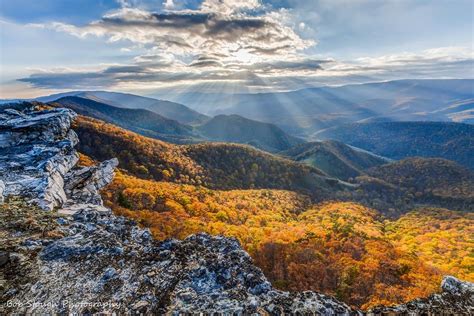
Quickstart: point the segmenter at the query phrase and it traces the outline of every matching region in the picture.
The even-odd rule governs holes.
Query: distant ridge
[[[394,159],[401,159],[414,156],[425,157],[436,157],[448,159],[470,168],[474,170],[474,126],[469,124],[446,122],[376,122],[374,123],[359,123],[343,125],[337,128],[327,130],[316,135],[321,139],[331,139],[338,140],[350,145],[364,149],[379,155]]]
[[[242,143],[246,143],[271,152],[275,152],[287,149],[304,141],[289,135],[273,124],[259,122],[236,115],[218,115],[197,128],[199,132],[203,135],[214,140],[219,141]]]
[[[168,99],[183,103],[192,108],[210,115],[223,114],[229,115],[234,114],[260,121],[276,124],[286,131],[303,136],[310,136],[316,132],[343,124],[357,122],[362,120],[371,121],[452,121],[469,123],[473,121],[474,105],[465,101],[474,99],[474,79],[410,79],[339,86],[337,87],[325,86],[285,92],[275,92],[248,94],[210,94],[195,92],[173,96],[167,95]],[[450,113],[441,111],[461,102],[465,105],[461,108],[451,108]]]
[[[194,136],[192,128],[176,121],[168,119],[151,111],[143,109],[132,109],[120,108],[89,99],[76,96],[67,96],[50,103],[52,105],[69,108],[80,114],[109,122],[138,133],[147,136],[176,143],[187,143],[193,141]]]
[[[329,175],[344,180],[364,174],[366,169],[384,164],[388,162],[388,160],[364,151],[357,150],[339,141],[328,140],[320,142],[310,142],[298,145],[280,153],[282,155],[297,161],[302,162],[322,170]]]
[[[35,100],[41,102],[51,102],[64,97],[75,96],[95,101],[117,107],[136,109],[146,109],[156,113],[169,119],[172,119],[184,124],[198,124],[206,121],[208,117],[189,108],[185,105],[169,101],[145,97],[132,94],[115,92],[101,91],[72,91],[68,92],[62,93],[36,98]]]

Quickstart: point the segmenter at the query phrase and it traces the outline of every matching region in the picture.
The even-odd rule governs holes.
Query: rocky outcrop
[[[102,199],[99,192],[100,189],[112,181],[114,176],[114,170],[118,165],[118,160],[114,158],[103,162],[96,166],[79,168],[71,171],[66,175],[64,189],[67,197],[75,203],[88,203],[98,205],[102,205]]]
[[[28,198],[33,203],[46,210],[51,210],[56,207],[71,206],[79,203],[84,204],[102,205],[103,203],[98,190],[113,180],[114,169],[118,164],[117,159],[112,159],[93,167],[74,168],[78,160],[78,155],[74,147],[79,141],[74,131],[70,129],[71,123],[77,114],[67,109],[55,109],[40,111],[36,111],[26,103],[23,111],[12,109],[4,109],[0,111],[0,196],[20,196]]]
[[[474,315],[474,283],[462,281],[452,276],[447,276],[443,278],[441,286],[441,293],[437,293],[425,298],[419,298],[404,304],[392,307],[383,307],[375,308],[367,314],[371,315]]]
[[[64,191],[64,177],[78,161],[78,156],[74,148],[78,141],[77,135],[70,129],[70,125],[75,116],[75,112],[65,109],[57,109],[42,111],[37,111],[27,108],[22,112],[12,109],[6,109],[0,110],[0,178],[5,184],[4,196],[12,195],[25,197],[35,204],[46,210],[50,210],[63,204],[68,200]]]
[[[113,215],[102,203],[98,190],[112,180],[117,161],[113,159],[92,167],[76,168],[77,154],[74,147],[78,139],[70,128],[73,112],[61,109],[38,111],[27,108],[22,111],[4,109],[0,115],[0,189],[3,182],[7,199],[0,209],[0,314],[91,314],[96,313],[115,314],[166,314],[211,313],[244,315],[249,314],[356,315],[361,313],[329,296],[312,292],[291,293],[275,290],[235,239],[203,234],[192,235],[184,240],[155,241],[148,230],[140,228],[131,220]],[[443,283],[443,293],[412,303],[418,306],[428,306],[437,312],[452,311],[464,313],[472,302],[472,285],[448,277]],[[409,304],[390,308],[374,310],[374,314],[387,312],[406,313]],[[56,207],[58,212],[45,212],[38,208],[50,210]],[[440,301],[443,309],[434,309]]]
[[[42,302],[35,307],[17,307],[15,312],[37,314],[54,313],[81,314],[101,311],[122,314],[137,312],[145,314],[216,313],[238,314],[267,313],[279,315],[295,312],[308,313],[318,313],[322,315],[350,315],[352,309],[328,296],[309,292],[295,294],[274,290],[261,271],[253,265],[252,260],[235,239],[203,234],[193,235],[182,241],[172,240],[161,242],[154,240],[149,232],[138,228],[131,220],[101,212],[83,210],[62,221],[59,230],[65,237],[55,240],[40,239],[34,240],[30,239],[25,243],[37,252],[39,265],[31,269],[30,284],[16,286],[15,294],[6,299],[17,306],[22,302]]]

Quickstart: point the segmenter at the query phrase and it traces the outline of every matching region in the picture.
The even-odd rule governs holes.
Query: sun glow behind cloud
[[[38,22],[26,24],[21,27],[69,35],[80,42],[101,41],[106,45],[118,47],[116,52],[130,57],[119,62],[76,65],[65,65],[61,69],[44,67],[38,70],[30,70],[18,80],[35,88],[60,90],[75,89],[106,89],[145,93],[173,89],[177,91],[206,87],[215,91],[234,92],[279,91],[296,89],[327,84],[338,84],[406,78],[436,78],[473,77],[473,49],[460,46],[448,47],[345,59],[319,53],[315,30],[306,19],[317,12],[296,10],[289,6],[272,5],[272,1],[246,0],[205,0],[201,2],[189,1],[163,1],[159,7],[145,6],[141,0],[120,0],[120,7],[106,12],[98,19],[85,23],[57,22]],[[323,0],[314,2],[314,7],[320,9],[314,20],[324,20],[320,17],[331,4]],[[360,4],[371,2],[360,0]],[[298,3],[293,0],[287,3]]]

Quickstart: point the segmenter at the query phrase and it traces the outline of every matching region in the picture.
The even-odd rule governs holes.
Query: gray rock
[[[1,179],[0,182],[0,204],[1,206],[4,202],[4,198],[5,184]]]
[[[377,307],[368,312],[368,315],[391,315],[389,314],[399,315],[474,315],[474,283],[463,281],[451,276],[445,276],[441,284],[441,293],[437,293],[425,298],[419,298],[405,304],[389,307]]]
[[[84,305],[67,306],[62,310],[53,304],[64,299],[74,303],[107,302],[115,306],[109,310],[102,308],[98,311],[122,314],[135,310],[145,314],[220,313],[253,314],[257,313],[284,314],[295,312],[325,315],[349,315],[353,311],[346,305],[328,296],[311,292],[291,294],[273,289],[259,268],[255,267],[249,255],[243,250],[236,239],[204,234],[193,235],[182,241],[177,240],[157,241],[151,238],[148,230],[139,229],[133,221],[107,213],[85,210],[73,215],[72,222],[63,229],[68,235],[45,245],[39,254],[40,271],[35,292],[29,288],[23,288],[15,295],[15,299],[43,303],[34,308],[16,311],[37,314],[62,312],[76,314],[86,314],[88,310]],[[91,231],[87,226],[95,226]]]
[[[0,267],[2,267],[8,263],[10,256],[8,252],[4,251],[0,251]]]
[[[443,280],[441,286],[444,292],[449,293],[452,295],[457,296],[463,296],[467,295],[469,296],[473,306],[474,306],[474,283],[460,281],[460,280],[452,276],[447,276],[443,278]]]
[[[67,199],[63,188],[65,175],[78,162],[78,156],[74,148],[77,143],[77,136],[69,127],[76,114],[68,109],[56,109],[44,111],[34,111],[27,106],[23,112],[11,109],[3,109],[0,113],[0,179],[4,184],[4,196],[13,195],[22,196],[46,210],[50,210],[65,203]]]
[[[67,197],[77,203],[86,203],[98,205],[102,205],[102,201],[99,190],[111,182],[114,176],[114,171],[118,164],[118,160],[115,158],[103,162],[96,166],[88,167],[72,170],[66,175],[64,187]]]

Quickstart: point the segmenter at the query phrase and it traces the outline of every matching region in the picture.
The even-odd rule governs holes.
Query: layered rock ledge
[[[78,156],[74,148],[78,140],[70,125],[76,114],[68,110],[60,109],[37,111],[25,103],[22,110],[0,109],[0,197],[5,200],[0,210],[0,314],[90,314],[94,313],[117,314],[181,314],[188,313],[263,314],[354,315],[363,314],[329,296],[312,292],[291,293],[275,290],[235,239],[204,234],[192,235],[182,241],[176,240],[159,241],[152,239],[150,232],[140,228],[131,220],[113,215],[102,203],[98,190],[112,180],[117,161],[113,159],[92,167],[76,168]],[[473,314],[473,284],[448,277],[443,280],[443,292],[399,306],[374,309],[371,314],[401,314],[405,315],[432,314]]]

